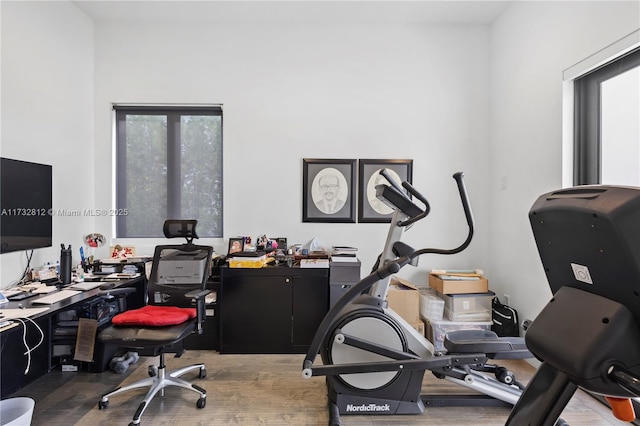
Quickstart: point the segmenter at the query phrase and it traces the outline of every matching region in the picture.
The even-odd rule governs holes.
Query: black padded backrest
[[[626,306],[634,315],[636,322],[640,325],[640,188],[634,187],[591,185],[550,192],[539,197],[530,210],[529,216],[539,254],[551,289],[554,294],[563,286],[574,287],[612,300]]]
[[[196,231],[197,220],[173,220],[169,219],[164,221],[163,228],[163,232],[166,238],[179,238],[177,237],[186,238],[190,242],[194,239],[198,238]]]
[[[192,299],[184,296],[188,292],[195,290],[204,290],[211,270],[211,260],[214,249],[210,246],[206,246],[190,244],[180,245],[162,245],[155,248],[154,256],[148,286],[148,304],[187,307],[193,307]]]

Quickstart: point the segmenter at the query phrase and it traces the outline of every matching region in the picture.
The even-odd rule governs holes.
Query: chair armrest
[[[206,311],[205,296],[211,291],[206,289],[202,290],[198,290],[194,290],[187,293],[186,292],[184,296],[188,298],[194,299],[196,304],[197,320],[197,327],[196,334],[202,334],[202,326],[206,318]]]
[[[185,297],[194,299],[198,299],[202,298],[211,292],[210,291],[210,290],[205,289],[203,290],[194,290],[185,294]]]

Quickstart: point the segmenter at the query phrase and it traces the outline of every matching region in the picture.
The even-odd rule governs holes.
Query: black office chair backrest
[[[166,238],[182,237],[187,239],[187,243],[179,245],[160,245],[155,248],[148,286],[148,304],[184,307],[193,307],[193,299],[184,295],[194,290],[204,290],[211,271],[211,261],[214,249],[210,246],[198,245],[192,243],[193,238],[198,238],[195,230],[196,220],[166,220],[163,228]]]
[[[199,238],[196,231],[197,220],[185,220],[169,219],[164,221],[163,228],[163,232],[166,238],[174,238],[181,237],[186,239],[188,244],[192,243],[193,239]]]

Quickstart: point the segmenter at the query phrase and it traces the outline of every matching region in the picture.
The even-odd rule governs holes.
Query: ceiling
[[[192,21],[230,23],[348,23],[394,24],[401,23],[432,24],[474,24],[489,25],[510,5],[511,1],[483,1],[479,0],[463,1],[454,0],[442,1],[415,0],[411,1],[373,1],[361,0],[339,1],[319,0],[315,1],[293,0],[286,1],[204,0],[194,1],[162,0],[75,0],[75,4],[94,21],[128,21],[163,22]]]

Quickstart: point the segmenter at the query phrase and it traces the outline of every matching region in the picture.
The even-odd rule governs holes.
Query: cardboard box
[[[475,293],[486,293],[489,291],[488,286],[488,280],[482,276],[477,280],[443,280],[439,275],[429,274],[429,283],[430,287],[443,294],[452,294]]]
[[[387,300],[390,308],[391,308],[410,324],[416,324],[421,323],[419,304],[419,291],[417,287],[408,281],[397,277],[392,277],[387,295]]]

